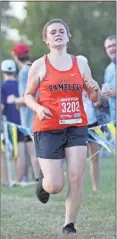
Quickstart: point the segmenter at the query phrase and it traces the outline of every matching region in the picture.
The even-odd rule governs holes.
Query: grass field
[[[62,235],[61,230],[62,226],[64,222],[64,215],[65,211],[64,202],[67,190],[67,184],[62,193],[55,196],[51,196],[50,202],[45,205],[41,204],[37,199],[35,195],[35,186],[31,186],[23,188],[19,187],[13,188],[10,193],[7,188],[2,188],[1,197],[1,225],[2,223],[1,232],[1,238],[4,239],[45,239],[58,239],[69,238]],[[116,238],[115,235],[115,161],[112,157],[112,159],[106,159],[101,160],[101,178],[100,193],[93,193],[91,188],[91,184],[89,174],[89,167],[88,163],[85,176],[85,195],[84,202],[82,205],[79,216],[76,226],[77,230],[77,235],[70,237],[77,239],[112,239]]]

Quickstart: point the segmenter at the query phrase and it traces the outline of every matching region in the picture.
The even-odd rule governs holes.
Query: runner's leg
[[[44,178],[43,179],[43,187],[45,190],[47,192],[51,194],[56,194],[62,191],[62,190],[64,186],[64,174],[63,169],[62,160],[58,159],[47,159],[39,158],[39,161],[41,169],[43,173]]]
[[[65,225],[69,224],[70,223],[75,223],[79,210],[81,203],[83,199],[83,185],[84,173],[86,164],[87,150],[87,146],[76,146],[72,147],[66,148],[65,153],[67,165],[68,186],[68,192],[66,200],[66,208]]]

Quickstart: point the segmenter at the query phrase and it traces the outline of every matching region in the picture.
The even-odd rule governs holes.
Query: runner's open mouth
[[[62,39],[60,38],[58,38],[54,41],[62,41]]]

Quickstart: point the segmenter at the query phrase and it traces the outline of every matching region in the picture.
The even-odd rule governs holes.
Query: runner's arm
[[[95,90],[88,88],[84,80],[84,85],[83,86],[85,91],[86,91],[89,98],[92,102],[98,104],[96,105],[100,105],[101,95],[101,93],[100,88],[99,88]],[[93,80],[94,82],[93,78],[91,82],[93,85]]]
[[[84,64],[83,70],[83,74],[82,74],[84,82],[83,86],[85,91],[87,92],[89,99],[93,102],[100,102],[101,92],[97,82],[93,80],[90,68],[88,64],[88,62],[87,57],[85,61],[85,59],[81,59],[83,66]],[[88,83],[92,84],[90,85],[97,84],[97,88],[98,89],[94,90],[89,87],[88,86],[87,82]]]

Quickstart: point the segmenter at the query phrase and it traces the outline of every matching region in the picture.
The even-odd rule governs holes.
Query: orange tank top
[[[53,116],[50,120],[46,119],[41,121],[37,115],[38,114],[35,114],[33,132],[44,131],[62,129],[67,128],[73,126],[82,127],[80,126],[85,126],[88,124],[86,114],[84,110],[82,99],[83,84],[83,80],[78,67],[77,63],[77,59],[74,55],[73,58],[73,63],[72,68],[66,71],[61,71],[57,70],[50,64],[49,60],[46,55],[45,58],[46,70],[46,74],[39,86],[39,94],[38,103],[42,106],[46,107],[52,112]]]

